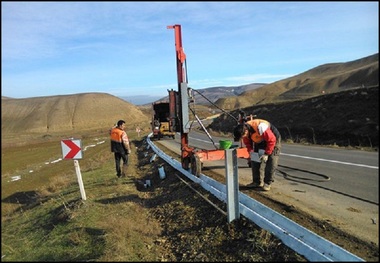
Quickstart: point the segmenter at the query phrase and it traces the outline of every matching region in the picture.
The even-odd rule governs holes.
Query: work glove
[[[261,161],[265,163],[266,163],[268,159],[268,155],[267,154],[263,154],[260,158]]]

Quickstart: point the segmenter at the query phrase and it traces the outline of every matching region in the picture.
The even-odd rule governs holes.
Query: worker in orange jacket
[[[242,139],[251,157],[251,165],[253,182],[247,185],[246,187],[261,188],[265,191],[269,191],[274,180],[274,176],[278,165],[278,161],[281,149],[281,135],[274,125],[267,121],[262,119],[256,119],[256,118],[237,125],[234,129],[234,140],[238,141]]]
[[[128,156],[131,152],[131,148],[129,143],[129,139],[126,132],[125,131],[125,122],[124,120],[120,120],[117,122],[117,126],[112,128],[110,132],[111,148],[111,152],[115,153],[114,154],[116,171],[118,173],[116,174],[118,178],[125,176],[125,172],[127,168],[128,164]],[[121,170],[120,163],[122,159],[123,161],[123,171]]]

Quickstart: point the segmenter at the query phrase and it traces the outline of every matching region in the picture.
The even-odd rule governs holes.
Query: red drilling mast
[[[176,61],[177,69],[178,91],[179,97],[178,101],[179,125],[177,126],[181,135],[181,161],[183,169],[189,169],[189,166],[193,157],[193,148],[189,147],[188,143],[188,139],[189,127],[187,127],[189,122],[188,103],[188,96],[187,85],[188,81],[185,66],[186,60],[186,56],[182,46],[181,25],[174,25],[170,26],[167,26],[167,29],[175,29],[175,39]]]

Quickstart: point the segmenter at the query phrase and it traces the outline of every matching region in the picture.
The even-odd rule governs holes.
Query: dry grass
[[[2,236],[7,238],[3,240],[2,245],[3,261],[59,261],[63,259],[71,261],[93,260],[102,261],[157,261],[154,242],[161,230],[159,222],[150,217],[147,209],[144,205],[144,193],[136,192],[135,184],[133,178],[117,179],[115,175],[113,155],[109,151],[108,136],[103,138],[107,143],[100,144],[86,151],[84,160],[79,160],[87,201],[81,200],[76,176],[72,160],[65,160],[50,165],[50,169],[40,169],[33,175],[23,175],[19,181],[14,182],[6,181],[2,182]],[[39,155],[29,155],[22,165],[26,166],[41,162],[41,158],[49,159],[53,156]],[[11,160],[22,153],[23,147],[17,147],[5,152],[6,160]],[[51,150],[59,141],[44,144],[31,146],[31,149],[38,149],[42,152]],[[3,169],[9,179],[17,170],[13,166],[9,165]],[[95,138],[88,138],[84,144],[92,144]],[[136,158],[131,158],[130,165],[136,166]],[[30,180],[31,176],[40,179]],[[20,246],[23,249],[13,249]],[[26,238],[18,239],[21,235]],[[45,240],[42,247],[41,240]]]

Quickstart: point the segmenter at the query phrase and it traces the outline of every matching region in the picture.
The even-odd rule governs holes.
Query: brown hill
[[[2,103],[1,107],[2,111],[2,135],[18,133],[49,133],[91,130],[109,128],[113,125],[120,119],[125,119],[128,128],[135,127],[139,125],[147,125],[150,120],[138,107],[110,94],[104,93],[82,93],[81,94],[39,97],[22,99],[2,98]]]
[[[255,105],[303,99],[309,98],[323,94],[329,94],[346,90],[377,85],[379,81],[379,72],[378,61],[379,53],[367,57],[353,61],[344,63],[332,63],[319,66],[298,75],[266,85],[256,89],[245,91],[241,95],[222,98],[214,103],[219,107],[228,110],[233,110],[239,108],[249,107]]]

